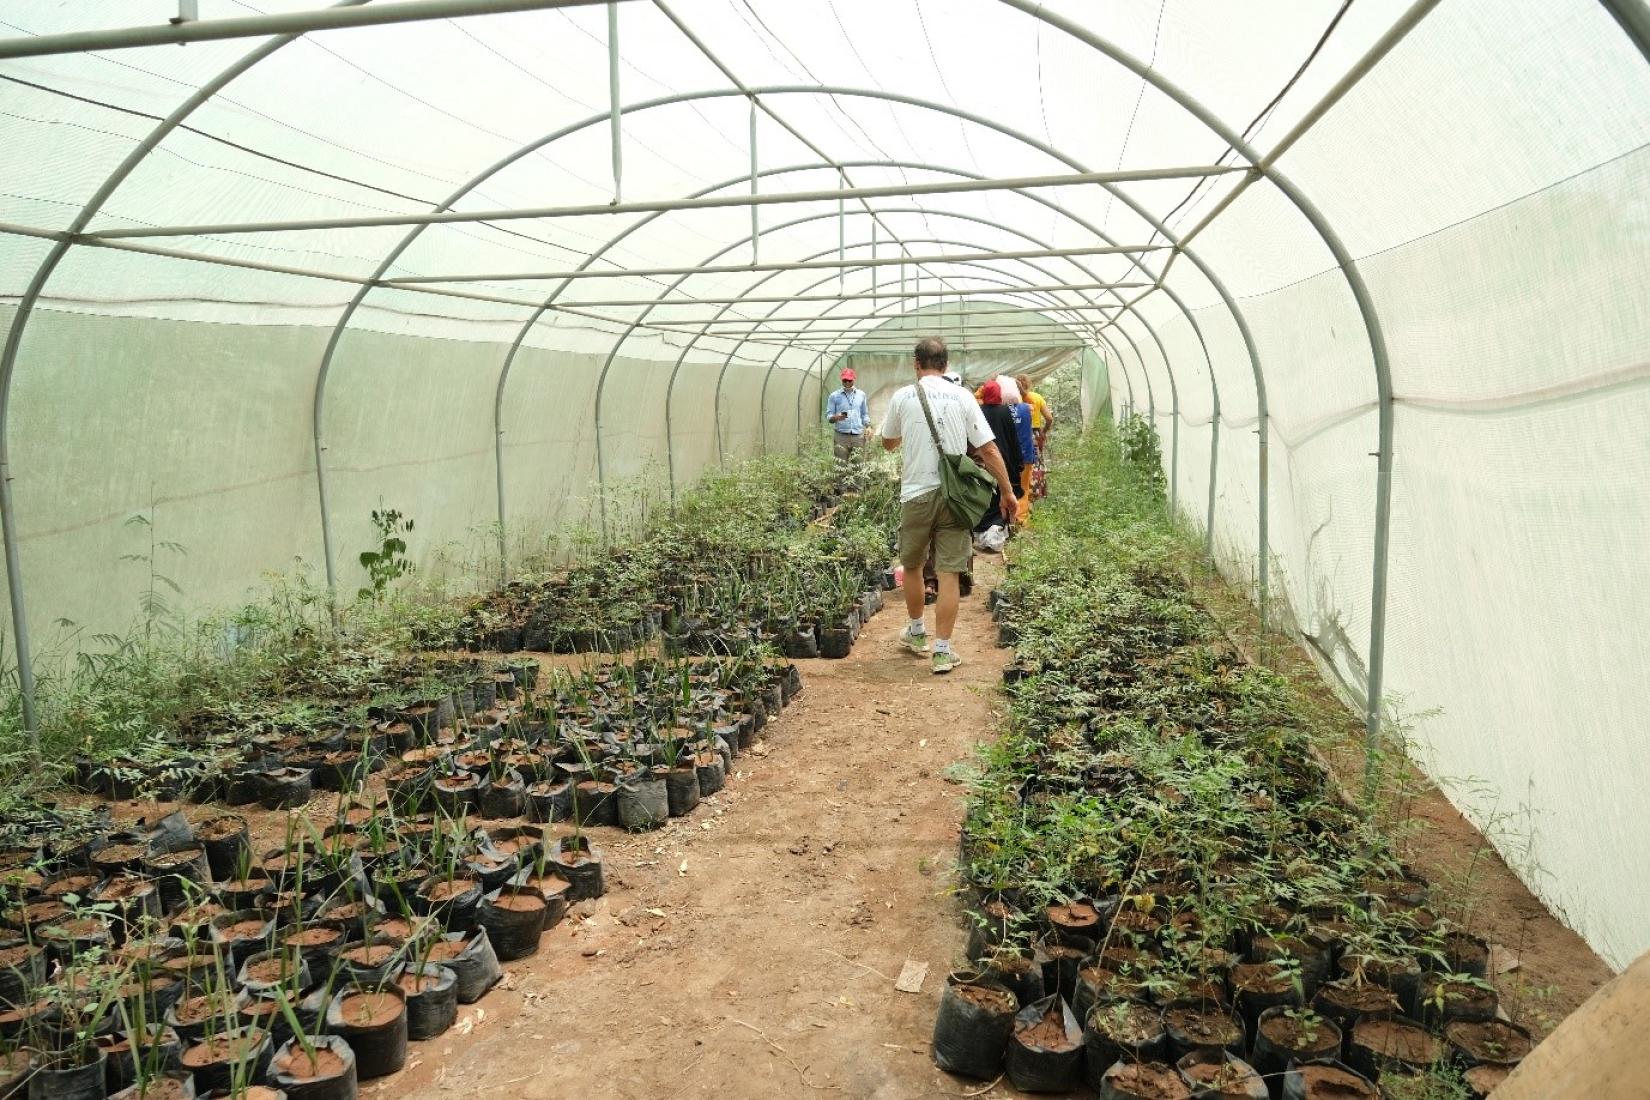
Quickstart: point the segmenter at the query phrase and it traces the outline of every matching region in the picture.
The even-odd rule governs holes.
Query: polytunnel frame
[[[1375,369],[1379,412],[1376,522],[1365,740],[1372,752],[1378,742],[1384,651],[1385,596],[1390,528],[1392,397],[1389,359],[1377,311],[1354,261],[1325,217],[1291,181],[1189,93],[1098,34],[1043,9],[1032,0],[998,0],[1065,33],[1125,67],[1169,97],[1249,161],[1252,176],[1267,178],[1290,200],[1328,246],[1352,292],[1364,324]],[[0,534],[3,538],[22,691],[25,729],[35,735],[34,684],[19,566],[7,436],[10,388],[21,334],[44,282],[100,206],[153,147],[196,107],[253,64],[303,33],[299,30],[265,43],[187,98],[112,173],[73,223],[77,228],[61,238],[37,270],[19,306],[0,364]],[[1420,0],[1305,118],[1295,137],[1307,130],[1430,10],[1436,0]],[[1650,18],[1618,0],[1599,1],[1650,61]],[[352,6],[365,0],[341,0],[337,7]],[[1270,566],[1264,559],[1260,564],[1263,578]],[[88,41],[80,49],[98,48]]]

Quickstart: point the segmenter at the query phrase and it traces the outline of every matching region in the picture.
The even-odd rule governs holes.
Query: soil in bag
[[[1132,1063],[1119,1061],[1103,1071],[1099,1090],[1100,1100],[1190,1100],[1191,1091],[1175,1067],[1159,1062]]]
[[[514,961],[537,953],[548,911],[548,905],[542,893],[532,889],[501,888],[485,897],[478,912],[478,923],[486,931],[498,961]]]
[[[1468,1021],[1451,1023],[1445,1027],[1445,1038],[1460,1064],[1467,1067],[1484,1064],[1513,1066],[1521,1062],[1533,1049],[1533,1041],[1528,1030],[1518,1025],[1497,1019],[1488,1021]]]
[[[618,809],[619,823],[628,830],[639,831],[661,827],[669,817],[668,786],[663,778],[644,773],[621,783],[618,792]]]
[[[183,1051],[180,1067],[193,1073],[197,1091],[231,1087],[238,1077],[244,1084],[262,1079],[272,1053],[271,1037],[267,1032],[257,1029],[244,1029],[230,1033],[222,1033],[194,1045]]]
[[[327,1019],[328,1029],[348,1043],[356,1058],[356,1078],[363,1080],[386,1076],[402,1069],[407,1058],[408,1020],[402,990],[397,984],[378,988],[351,987],[340,991],[339,996],[328,1006]]]
[[[1026,1092],[1066,1092],[1077,1084],[1083,1053],[1083,1039],[1080,1027],[1063,998],[1055,994],[1027,1006],[1017,1014],[1004,1059],[1006,1073],[1015,1087]]]
[[[602,852],[590,844],[588,836],[568,836],[556,841],[551,858],[554,870],[569,883],[567,898],[569,904],[602,896],[605,891]]]
[[[152,1077],[144,1084],[132,1084],[110,1094],[110,1100],[196,1100],[197,1095],[191,1074],[186,1071],[174,1070]],[[10,1096],[0,1087],[0,1097]]]
[[[485,929],[468,934],[458,933],[449,934],[432,946],[428,957],[430,963],[447,967],[453,971],[456,979],[456,994],[458,1003],[469,1004],[476,1002],[502,978],[502,971]]]
[[[1380,1100],[1379,1090],[1366,1078],[1338,1062],[1315,1062],[1292,1066],[1282,1078],[1281,1100]]]
[[[936,1018],[931,1047],[933,1059],[938,1067],[948,1072],[980,1079],[994,1078],[1001,1072],[1004,1054],[1019,1006],[1014,994],[1001,986],[970,975],[954,974],[948,978]]]
[[[457,1018],[457,976],[451,968],[443,965],[427,964],[421,967],[414,964],[408,966],[397,979],[406,999],[409,1040],[420,1041],[436,1037],[448,1030]]]
[[[1088,1085],[1097,1092],[1101,1091],[1103,1074],[1116,1062],[1147,1062],[1160,1060],[1168,1048],[1167,1036],[1158,1010],[1142,1001],[1099,1002],[1090,1009],[1084,1030],[1085,1072]]]
[[[1252,1047],[1251,1064],[1261,1073],[1269,1078],[1279,1075],[1293,1062],[1313,1062],[1337,1057],[1342,1047],[1342,1033],[1335,1024],[1311,1011],[1274,1006],[1262,1012],[1259,1018]]]
[[[691,761],[685,761],[684,765],[673,768],[666,774],[665,779],[669,815],[675,817],[684,816],[698,806],[701,796],[700,784],[697,770]]]
[[[1265,1082],[1250,1064],[1227,1052],[1198,1051],[1185,1056],[1176,1064],[1190,1089],[1194,1100],[1269,1100],[1269,1091]]]
[[[338,1036],[318,1036],[312,1039],[313,1056],[294,1038],[277,1051],[271,1061],[268,1077],[269,1083],[284,1092],[289,1100],[354,1100],[357,1095],[356,1057],[348,1043]]]
[[[107,1093],[106,1070],[106,1057],[102,1049],[94,1048],[94,1057],[76,1066],[62,1061],[48,1063],[37,1069],[29,1080],[27,1089],[30,1100],[103,1100]]]
[[[720,753],[705,752],[698,754],[695,761],[699,788],[702,797],[714,794],[725,787],[726,775],[725,764]]]
[[[1384,1070],[1392,1066],[1400,1072],[1424,1072],[1443,1056],[1443,1043],[1415,1021],[1400,1017],[1388,1019],[1364,1019],[1354,1027],[1348,1042],[1348,1064],[1357,1071],[1377,1081]]]

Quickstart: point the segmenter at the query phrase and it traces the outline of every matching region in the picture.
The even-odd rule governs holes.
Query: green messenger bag
[[[919,380],[915,388],[936,449],[940,456],[941,494],[954,518],[965,528],[972,529],[986,513],[996,491],[996,480],[966,453],[951,454],[946,452],[938,433],[924,388]]]

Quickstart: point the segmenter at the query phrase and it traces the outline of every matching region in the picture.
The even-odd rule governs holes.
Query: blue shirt
[[[865,394],[856,388],[850,391],[839,389],[831,393],[827,406],[827,421],[839,413],[847,413],[846,419],[830,424],[837,433],[858,435],[863,433],[869,422],[868,406]]]
[[[1029,466],[1037,464],[1037,452],[1032,427],[1032,413],[1030,404],[1021,403],[1010,406],[1022,453],[1023,465]]]

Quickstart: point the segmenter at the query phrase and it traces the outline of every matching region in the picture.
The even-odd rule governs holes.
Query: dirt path
[[[927,1046],[941,983],[963,945],[959,910],[945,889],[957,846],[963,791],[943,773],[994,728],[992,690],[1008,652],[996,649],[984,595],[996,576],[992,559],[962,610],[955,642],[967,663],[948,677],[931,676],[926,661],[899,651],[894,642],[906,619],[896,600],[872,620],[847,660],[803,662],[804,692],[766,732],[763,745],[735,761],[738,777],[712,803],[656,832],[635,837],[596,829],[608,867],[608,896],[580,906],[531,959],[508,965],[506,986],[462,1011],[456,1031],[412,1049],[409,1071],[361,1091],[424,1100],[466,1094],[477,1097],[758,1098],[811,1095],[903,1100],[973,1091],[933,1068]],[[895,992],[893,981],[908,958],[929,965],[920,995]]]

